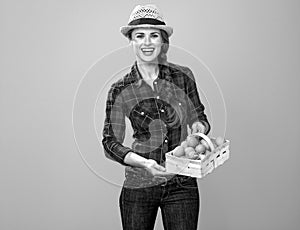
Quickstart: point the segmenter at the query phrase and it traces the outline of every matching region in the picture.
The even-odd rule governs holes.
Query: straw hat
[[[123,25],[120,29],[121,33],[125,36],[127,36],[129,31],[136,28],[154,28],[163,30],[167,33],[169,37],[171,36],[173,32],[173,28],[169,26],[167,26],[165,22],[161,13],[156,6],[151,4],[146,4],[148,5],[140,6],[142,5],[137,5],[133,10],[129,18],[128,25],[124,26]]]

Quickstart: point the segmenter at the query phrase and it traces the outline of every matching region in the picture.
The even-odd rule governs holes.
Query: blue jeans
[[[197,230],[198,219],[200,203],[198,186],[195,178],[183,176],[175,176],[174,178],[162,184],[150,187],[140,188],[128,188],[123,186],[120,196],[119,202],[121,214],[123,230],[153,230],[158,209],[159,207],[161,211],[164,228],[166,230]]]

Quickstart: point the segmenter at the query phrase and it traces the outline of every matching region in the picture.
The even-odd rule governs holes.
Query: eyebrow
[[[142,32],[136,32],[135,35],[144,35],[146,33]],[[149,34],[161,34],[158,32],[152,32]]]

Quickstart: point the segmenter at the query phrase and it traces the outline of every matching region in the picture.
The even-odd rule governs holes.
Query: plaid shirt
[[[114,83],[109,90],[106,105],[106,116],[104,124],[102,143],[107,157],[125,165],[124,158],[129,151],[134,152],[146,158],[155,159],[159,164],[163,164],[165,160],[165,153],[172,150],[184,140],[188,136],[187,126],[191,127],[195,121],[200,121],[206,126],[206,135],[210,129],[210,125],[204,112],[204,107],[200,100],[195,81],[192,71],[188,68],[170,63],[167,66],[163,65],[159,65],[159,73],[158,77],[153,83],[154,90],[143,80],[137,66],[136,61],[130,72],[121,79]],[[125,117],[129,118],[134,132],[133,137],[135,140],[130,147],[124,146],[123,143],[125,135]]]

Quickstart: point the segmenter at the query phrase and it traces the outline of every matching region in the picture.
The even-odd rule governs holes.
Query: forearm
[[[189,116],[188,119],[188,123],[190,127],[191,128],[195,122],[200,122],[205,126],[205,130],[204,133],[207,134],[210,130],[210,125],[208,121],[207,117],[204,111],[206,109],[205,108],[200,99],[200,97],[197,88],[196,82],[192,72],[190,69],[187,69],[186,88],[187,93],[188,97],[188,112]]]
[[[116,161],[121,164],[123,165],[127,165],[124,161],[124,159],[128,152],[132,151],[131,148],[126,147],[124,146],[119,142],[113,139],[116,139],[111,137],[104,135],[102,142],[104,149],[105,156],[110,159]]]
[[[128,152],[124,159],[124,163],[128,164],[129,165],[146,169],[150,174],[154,176],[164,175],[168,175],[171,173],[167,173],[165,168],[157,163],[155,160],[151,159],[147,159],[133,152]]]
[[[137,167],[144,168],[147,166],[148,159],[145,158],[133,152],[128,152],[125,157],[124,159],[124,163],[129,165]]]

